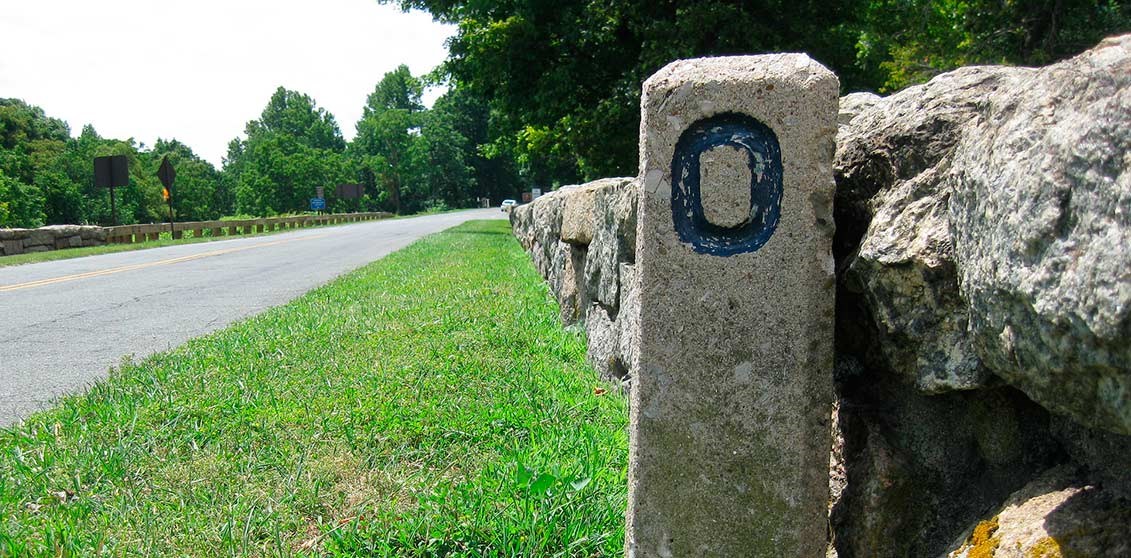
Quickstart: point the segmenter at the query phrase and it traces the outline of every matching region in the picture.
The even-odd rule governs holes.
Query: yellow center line
[[[148,268],[163,265],[167,265],[258,248],[305,240],[310,240],[330,236],[330,233],[304,237],[279,240],[247,246],[210,251],[198,254],[145,263],[122,266],[114,268],[33,281],[24,283],[0,286],[0,292],[6,292],[51,285],[71,281],[108,275]]]

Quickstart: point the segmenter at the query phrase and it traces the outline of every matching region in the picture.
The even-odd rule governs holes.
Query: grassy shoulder
[[[473,222],[428,238],[265,314],[136,364],[125,364],[84,395],[65,398],[58,406],[0,433],[0,555],[87,555],[95,552],[186,555],[569,556],[618,555],[622,552],[627,460],[626,405],[623,397],[598,394],[608,387],[584,363],[584,338],[557,325],[555,306],[504,222]]]

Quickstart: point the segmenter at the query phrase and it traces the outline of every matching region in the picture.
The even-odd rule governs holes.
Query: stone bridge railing
[[[55,225],[33,229],[0,229],[0,256],[109,244],[128,244],[157,240],[162,233],[170,232],[170,225],[166,223],[152,223],[109,227],[70,225]],[[314,215],[237,220],[181,222],[172,224],[173,238],[182,238],[187,231],[193,238],[245,235],[287,229],[348,223],[388,218],[393,214],[384,212]]]

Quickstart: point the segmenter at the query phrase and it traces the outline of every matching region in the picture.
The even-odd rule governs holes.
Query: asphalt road
[[[180,345],[186,341],[288,301],[344,273],[396,251],[419,238],[472,219],[496,219],[504,217],[496,208],[403,219],[376,221],[340,226],[306,229],[272,235],[152,249],[0,268],[0,426],[7,426],[48,405],[59,395],[83,391],[129,354],[137,359]]]

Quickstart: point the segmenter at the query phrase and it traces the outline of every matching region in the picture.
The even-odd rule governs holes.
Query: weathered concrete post
[[[637,259],[640,294],[638,356],[633,372],[626,554],[631,557],[753,556],[814,557],[825,556],[833,345],[834,267],[831,254],[833,181],[832,170],[839,84],[835,75],[803,54],[782,54],[678,61],[667,66],[645,82],[642,103],[641,174],[643,178],[637,234]]]

